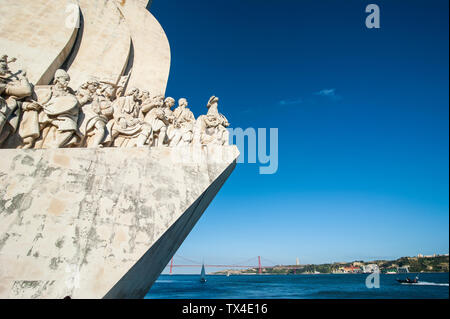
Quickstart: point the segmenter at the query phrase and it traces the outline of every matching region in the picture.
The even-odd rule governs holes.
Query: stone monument
[[[146,0],[117,1],[85,0],[74,2],[63,0],[4,0],[0,8],[0,237],[0,298],[143,298],[233,170],[239,153],[236,147],[228,145],[228,120],[218,110],[218,97],[212,96],[207,103],[207,114],[196,119],[185,98],[180,98],[175,109],[175,99],[164,96],[170,67],[170,48],[163,30],[157,21],[146,8]],[[73,26],[67,19],[67,13],[72,13]]]

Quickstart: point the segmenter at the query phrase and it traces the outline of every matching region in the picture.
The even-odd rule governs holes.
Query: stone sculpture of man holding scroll
[[[59,69],[55,73],[53,86],[49,87],[36,88],[35,91],[37,98],[36,102],[42,109],[39,114],[39,120],[40,136],[36,143],[36,148],[50,148],[73,147],[80,145],[82,137],[78,129],[77,123],[80,110],[79,103],[72,89],[68,86],[70,78],[66,71]]]

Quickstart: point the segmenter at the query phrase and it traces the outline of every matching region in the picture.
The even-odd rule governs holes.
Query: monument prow
[[[0,298],[132,298],[143,298],[233,170],[239,153],[236,146],[189,146],[173,148],[164,147],[146,148],[65,149],[43,150],[1,150],[0,173],[0,248]]]
[[[162,27],[146,9],[148,1],[140,0],[117,1],[83,0],[76,2],[63,0],[39,1],[8,0],[0,6],[0,16],[6,16],[0,39],[0,81],[0,298],[143,298],[233,170],[239,153],[235,146],[229,146],[228,119],[218,111],[219,98],[212,96],[207,103],[207,114],[195,118],[186,98],[179,98],[177,108],[175,98],[165,96],[170,63],[170,47]],[[30,19],[41,11],[45,12],[51,3],[60,13],[36,26],[42,19]],[[79,25],[70,25],[61,13],[68,9],[79,21]]]

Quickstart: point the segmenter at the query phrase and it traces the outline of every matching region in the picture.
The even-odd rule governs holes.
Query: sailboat
[[[201,283],[205,283],[206,281],[206,276],[204,264],[202,264],[201,274],[200,277],[200,281]]]

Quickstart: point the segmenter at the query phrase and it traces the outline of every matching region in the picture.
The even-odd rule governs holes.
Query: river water
[[[402,299],[431,298],[449,298],[449,273],[425,273],[419,275],[420,283],[412,285],[400,284],[394,279],[399,278],[404,279],[407,275],[392,275],[380,274],[379,288],[368,289],[366,285],[367,274],[329,274],[307,275],[232,275],[228,276],[214,275],[207,275],[207,283],[199,283],[200,275],[161,275],[155,283],[145,298],[150,299],[263,299],[267,298],[272,299],[280,298],[297,299],[351,299],[355,298],[370,299]],[[410,273],[409,277],[414,278],[415,274]]]

